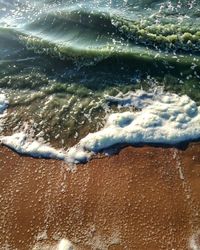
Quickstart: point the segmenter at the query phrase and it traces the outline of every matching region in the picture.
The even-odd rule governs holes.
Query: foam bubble
[[[75,250],[75,249],[71,242],[67,239],[62,239],[56,244],[51,244],[53,245],[47,244],[41,243],[41,242],[34,245],[32,249],[33,250]]]
[[[4,94],[0,94],[0,132],[2,132],[4,124],[4,119],[6,114],[5,111],[8,105],[8,102],[5,95]]]
[[[200,240],[198,239],[200,235],[200,231],[196,232],[198,233],[193,234],[191,238],[190,239],[189,244],[189,248],[192,250],[200,250],[200,245],[198,241]]]
[[[4,94],[0,94],[0,114],[2,114],[7,107],[8,103],[8,102],[5,95]]]
[[[73,246],[70,241],[66,239],[62,239],[59,243],[56,250],[73,250],[74,249]]]

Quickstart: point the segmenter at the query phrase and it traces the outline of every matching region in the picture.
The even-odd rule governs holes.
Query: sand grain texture
[[[76,249],[87,250],[91,249],[128,250],[136,250],[174,249],[178,250],[189,249],[189,241],[193,234],[197,233],[200,227],[200,143],[190,144],[186,151],[173,148],[149,147],[128,147],[122,150],[116,155],[93,160],[84,165],[78,165],[76,171],[69,172],[65,163],[61,161],[38,159],[20,156],[6,147],[0,147],[0,174],[1,178],[0,185],[0,249],[5,249],[7,245],[12,249],[28,250],[39,244],[39,250],[46,244],[55,244],[59,239],[66,238],[75,244]]]

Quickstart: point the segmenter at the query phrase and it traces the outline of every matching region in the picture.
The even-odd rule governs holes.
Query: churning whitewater
[[[125,93],[143,88],[147,91],[155,85],[164,85],[165,90],[180,95],[186,94],[199,105],[200,97],[200,88],[199,84],[200,74],[199,40],[200,36],[199,21],[199,11],[200,5],[198,1],[175,1],[131,0],[127,1],[119,0],[108,1],[90,0],[85,1],[79,0],[51,0],[33,1],[20,0],[7,3],[0,1],[0,88],[5,91],[10,103],[7,118],[7,125],[4,129],[4,134],[9,135],[11,131],[20,133],[25,122],[34,125],[36,139],[42,130],[45,135],[45,141],[59,148],[63,147],[66,149],[76,144],[89,133],[97,131],[104,126],[104,117],[109,113],[117,112],[115,105],[109,106],[109,112],[105,104],[105,94],[114,96],[121,92]]]
[[[136,0],[114,0],[110,1],[102,0],[36,0],[30,1],[18,0],[8,2],[0,0],[0,88],[2,95],[0,95],[0,133],[1,143],[10,147],[22,154],[27,154],[37,157],[57,158],[71,162],[84,162],[90,159],[92,155],[106,148],[119,144],[157,143],[168,144],[174,144],[187,140],[194,140],[199,139],[200,69],[200,30],[199,26],[200,18],[200,2],[195,0],[172,1]],[[157,91],[158,86],[162,86],[163,91]]]
[[[135,111],[129,112],[114,113],[109,115],[105,124],[104,128],[97,132],[88,134],[85,138],[81,139],[78,144],[70,148],[65,152],[62,150],[56,150],[49,146],[43,144],[31,138],[23,132],[14,134],[10,136],[1,136],[1,143],[13,149],[22,154],[28,154],[35,157],[44,157],[62,159],[69,163],[78,163],[88,161],[95,153],[100,152],[106,148],[120,144],[127,144],[131,145],[138,144],[176,144],[181,142],[195,140],[200,138],[200,107],[186,95],[180,96],[176,94],[161,92],[146,92],[142,90],[137,90],[139,91],[129,93],[125,95],[119,95],[114,97],[108,96],[107,99],[116,102],[121,106],[131,106],[135,108]]]

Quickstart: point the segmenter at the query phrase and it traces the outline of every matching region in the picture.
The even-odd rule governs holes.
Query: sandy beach
[[[173,148],[152,147],[148,146],[140,147],[128,147],[122,150],[117,154],[110,157],[102,156],[98,159],[94,159],[84,165],[79,165],[71,172],[65,162],[53,160],[37,159],[19,155],[5,147],[0,146],[0,198],[1,202],[0,211],[0,224],[1,228],[0,241],[0,249],[51,249],[59,240],[64,238],[70,240],[77,249],[85,250],[90,249],[99,249],[120,250],[125,249],[134,250],[177,249],[175,250],[192,249],[190,245],[198,244],[198,234],[200,227],[200,143],[192,143],[184,150]]]
[[[200,0],[109,0],[0,0],[0,250],[200,250]]]

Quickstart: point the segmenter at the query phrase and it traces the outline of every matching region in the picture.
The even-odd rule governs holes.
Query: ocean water
[[[49,148],[51,157],[55,152],[52,147],[59,149],[60,158],[64,158],[62,153],[79,142],[84,138],[92,137],[93,146],[88,149],[80,143],[82,148],[78,157],[75,150],[81,146],[71,148],[71,156],[77,155],[77,159],[89,158],[82,151],[95,151],[102,150],[105,146],[95,146],[100,144],[111,146],[117,143],[134,143],[133,130],[129,131],[129,135],[124,134],[124,127],[129,125],[139,115],[134,113],[139,111],[143,118],[137,129],[137,138],[146,138],[136,142],[159,142],[159,138],[164,138],[160,142],[169,144],[185,140],[199,139],[200,71],[200,2],[196,0],[169,1],[147,0],[112,0],[108,1],[100,0],[36,0],[32,1],[20,0],[0,0],[0,91],[4,102],[3,106],[9,102],[1,131],[2,142],[16,149],[22,153],[31,152],[35,157],[41,148],[45,155]],[[118,115],[123,122],[119,123],[123,130],[120,138],[113,137],[109,139],[104,135],[94,143],[98,131],[105,131],[105,127],[113,113]],[[140,105],[145,95],[150,95],[148,106],[143,109]],[[164,133],[166,125],[175,134],[168,136]],[[162,104],[167,102],[165,111],[155,109]],[[112,131],[117,131],[117,127],[110,123]],[[142,89],[147,94],[141,95],[136,94]],[[147,113],[153,107],[156,114]],[[141,130],[141,123],[146,126],[144,131]],[[191,105],[189,111],[186,107],[187,102]],[[173,114],[176,120],[177,124],[174,123]],[[153,116],[157,122],[152,122]],[[174,101],[170,102],[171,97]]]

